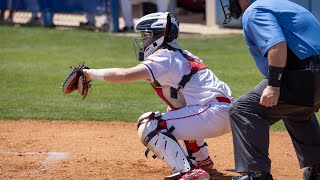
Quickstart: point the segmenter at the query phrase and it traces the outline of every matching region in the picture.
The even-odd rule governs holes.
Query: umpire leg
[[[290,135],[300,164],[300,168],[302,168],[317,164],[320,164],[320,130],[319,123],[314,113],[310,118],[306,118],[306,114],[297,114],[289,117],[283,120]],[[299,116],[303,116],[300,119]]]
[[[314,112],[319,110],[320,104],[320,72],[318,71],[314,73],[314,78],[315,92],[314,96],[315,104],[315,108],[305,108],[303,112],[299,112],[295,114],[292,114],[283,120],[290,135],[298,158],[299,162],[301,168],[318,164],[320,164],[320,129],[319,122],[315,116]]]
[[[292,105],[279,101],[278,105],[271,107],[264,107],[259,104],[260,98],[263,91],[267,85],[267,80],[264,80],[252,90],[241,97],[230,106],[230,116],[233,138],[235,162],[235,170],[238,172],[242,172],[263,171],[270,172],[271,162],[268,156],[269,140],[269,130],[270,126],[279,120],[283,119],[292,138],[301,165],[306,167],[312,163],[320,163],[320,157],[317,152],[320,152],[320,140],[319,125],[314,115],[314,108]],[[310,136],[312,137],[318,140],[311,140]]]
[[[269,131],[270,125],[277,121],[271,122],[261,116],[262,112],[259,103],[262,92],[265,86],[262,85],[263,80],[260,84],[246,94],[242,96],[230,105],[229,111],[231,124],[233,139],[234,150],[235,166],[235,170],[238,172],[246,172],[261,171],[270,172],[270,168],[271,162],[268,156],[269,142]]]

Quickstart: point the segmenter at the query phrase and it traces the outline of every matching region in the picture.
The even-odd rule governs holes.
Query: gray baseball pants
[[[320,72],[315,72],[315,107],[306,107],[287,104],[281,101],[275,107],[266,107],[259,105],[261,95],[268,83],[266,79],[260,82],[255,88],[239,98],[229,108],[232,131],[234,148],[235,166],[235,171],[240,172],[246,172],[261,171],[270,172],[271,165],[271,161],[268,156],[269,142],[269,129],[271,125],[282,119],[289,134],[292,140],[301,168],[316,164],[320,164],[320,130],[319,123],[315,115],[315,113],[320,105]]]

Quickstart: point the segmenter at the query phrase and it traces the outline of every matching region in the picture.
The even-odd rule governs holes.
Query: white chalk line
[[[0,152],[0,155],[47,155],[47,156],[42,162],[42,167],[34,171],[42,172],[40,171],[45,171],[49,170],[49,166],[53,165],[53,164],[63,160],[67,158],[71,154],[68,152]]]

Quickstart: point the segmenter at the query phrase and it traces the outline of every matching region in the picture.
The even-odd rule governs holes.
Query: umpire
[[[320,180],[320,130],[319,123],[315,115],[320,106],[320,24],[311,13],[302,7],[288,0],[229,0],[229,4],[225,6],[221,0],[225,16],[225,24],[233,18],[237,19],[242,15],[243,34],[251,54],[254,59],[259,70],[266,78],[259,83],[256,87],[236,100],[230,107],[230,114],[234,146],[235,166],[235,171],[243,173],[243,176],[232,177],[233,180],[265,180],[273,179],[270,173],[271,161],[268,156],[269,140],[269,129],[271,125],[282,119],[288,132],[291,137],[301,168],[306,167],[303,175],[304,179],[313,180]]]

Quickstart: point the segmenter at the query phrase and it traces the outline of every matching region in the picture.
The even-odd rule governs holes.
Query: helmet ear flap
[[[172,32],[179,31],[175,28],[177,27],[172,27],[171,16],[169,13],[167,16],[167,21],[165,30],[164,35],[164,42],[170,42],[177,38],[178,38],[178,34]]]
[[[170,42],[178,38],[178,35],[174,34],[170,34],[168,37],[166,42]]]

